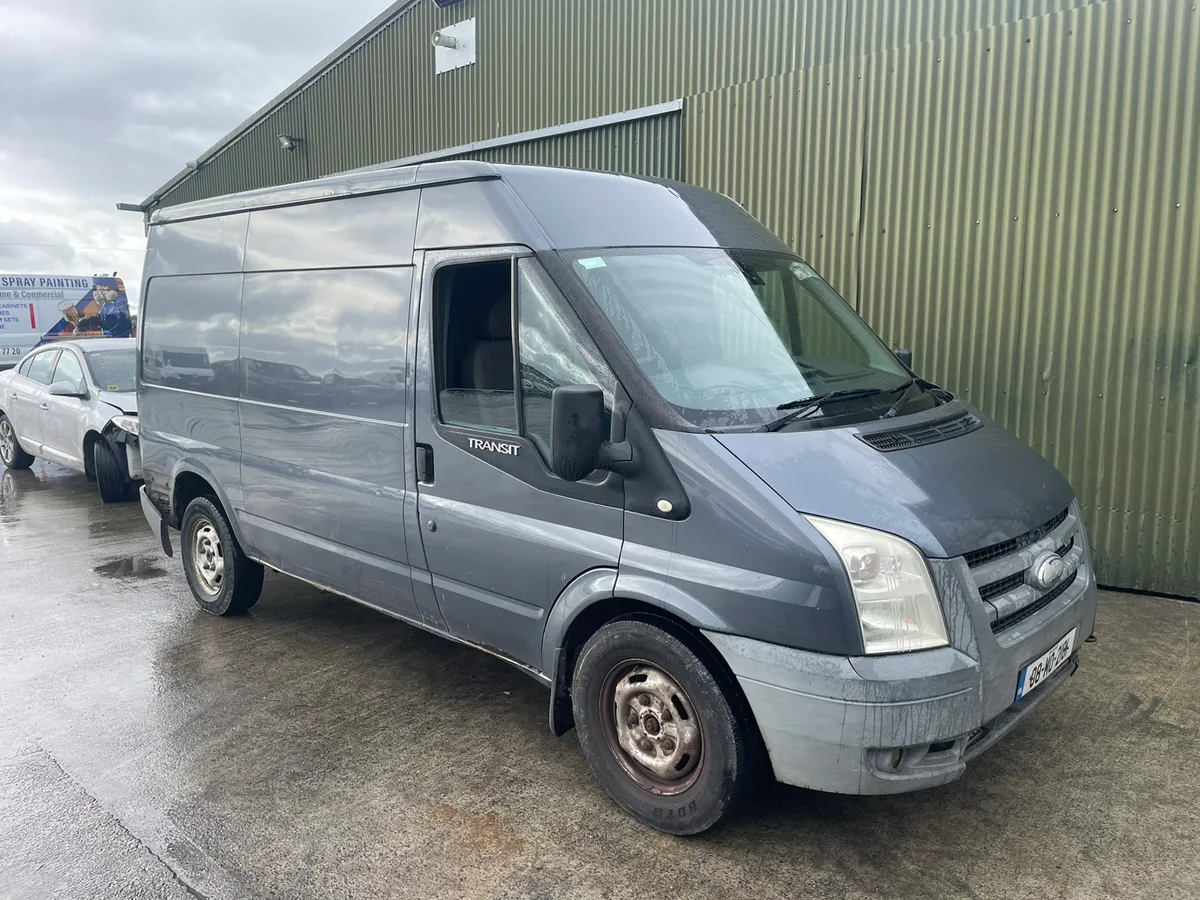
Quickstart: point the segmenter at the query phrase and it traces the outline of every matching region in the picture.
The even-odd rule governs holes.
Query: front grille
[[[994,634],[1008,629],[1025,620],[1045,608],[1072,586],[1080,575],[1078,569],[1071,578],[1066,580],[1043,595],[1031,604],[995,621],[991,625],[991,629]]]
[[[987,601],[1007,593],[1021,586],[1025,581],[1025,573],[1022,571],[983,585],[978,588],[980,596],[983,600]],[[1074,546],[1075,537],[1074,534],[1054,551],[1060,557],[1065,557]]]
[[[857,435],[862,441],[882,452],[888,452],[919,447],[962,436],[982,427],[982,422],[972,414],[965,412],[957,416],[936,422],[887,431],[882,431]]]
[[[1004,578],[990,583],[979,588],[980,597],[986,601],[1020,587],[1024,582],[1025,576],[1024,572],[1019,572]]]
[[[1043,525],[1023,535],[974,551],[963,554],[969,566],[974,567],[990,561],[1019,551],[1040,540],[1064,522],[1068,514],[1068,509],[1062,512]]]

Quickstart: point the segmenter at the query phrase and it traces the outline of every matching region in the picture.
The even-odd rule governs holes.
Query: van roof
[[[328,176],[308,181],[258,189],[156,209],[151,216],[150,225],[155,225],[271,207],[282,206],[441,184],[502,177],[498,167],[486,162],[467,160],[453,160],[387,168],[370,169]]]
[[[152,215],[151,226],[257,210],[424,187],[486,181],[503,181],[509,184],[552,248],[556,249],[601,246],[662,246],[729,247],[790,252],[789,248],[732,199],[697,186],[661,179],[567,168],[498,164],[469,160],[451,160],[360,170],[305,182],[261,189],[157,209]]]

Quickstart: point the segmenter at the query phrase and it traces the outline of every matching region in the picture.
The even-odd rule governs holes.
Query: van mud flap
[[[145,484],[139,490],[139,497],[143,513],[151,529],[157,533],[164,553],[169,557],[173,557],[173,549],[171,543],[167,524],[157,508],[150,499]]]

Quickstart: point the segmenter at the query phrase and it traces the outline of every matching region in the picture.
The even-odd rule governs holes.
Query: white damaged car
[[[141,474],[136,387],[136,347],[134,338],[104,339],[98,338],[55,343],[34,349],[16,367],[0,373],[0,459],[8,469],[28,468],[37,456],[73,469],[95,482],[105,503],[132,500]]]

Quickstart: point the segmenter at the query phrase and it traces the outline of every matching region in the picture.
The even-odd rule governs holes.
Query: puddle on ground
[[[166,569],[156,561],[148,557],[136,556],[114,560],[95,567],[92,571],[103,576],[116,579],[121,578],[149,579],[159,577],[167,574]]]

